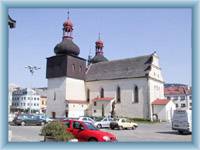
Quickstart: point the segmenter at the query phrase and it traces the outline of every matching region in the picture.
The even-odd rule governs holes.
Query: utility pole
[[[35,66],[31,66],[29,65],[24,67],[27,69],[28,69],[31,74],[33,80],[33,74],[34,76],[35,71],[40,69],[40,67]],[[29,106],[29,111],[31,114],[31,107],[32,103],[31,102],[33,97],[31,97],[29,103],[30,101]],[[31,88],[32,91],[32,84],[31,85],[30,89]],[[32,80],[31,82],[32,83]],[[31,94],[32,96],[32,93]]]

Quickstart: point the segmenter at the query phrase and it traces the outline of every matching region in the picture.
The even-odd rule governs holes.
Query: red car
[[[68,128],[66,129],[69,133],[70,132],[79,140],[77,141],[88,142],[88,141],[91,142],[113,142],[117,141],[116,136],[110,133],[102,131],[98,129],[92,124],[88,122],[84,122],[76,120],[72,120],[70,119],[68,120],[63,120],[62,123]]]

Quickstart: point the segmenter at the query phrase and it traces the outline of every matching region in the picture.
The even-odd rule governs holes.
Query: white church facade
[[[47,115],[54,117],[60,116],[73,117],[73,118],[86,115],[99,116],[106,116],[111,115],[134,118],[138,118],[153,119],[154,111],[155,107],[153,103],[156,99],[164,100],[164,82],[159,62],[159,57],[155,52],[148,55],[125,59],[109,61],[103,54],[103,42],[99,39],[96,43],[96,55],[91,59],[89,59],[89,63],[86,67],[86,60],[78,56],[80,52],[79,47],[73,42],[72,37],[73,25],[68,16],[67,20],[63,25],[63,40],[53,49],[56,55],[51,57],[47,58],[47,69],[46,76],[48,80],[48,89],[47,96],[48,100],[47,107]]]

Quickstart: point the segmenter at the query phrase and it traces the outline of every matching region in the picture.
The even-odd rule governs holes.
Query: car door
[[[84,127],[82,123],[78,121],[73,121],[72,126],[72,133],[78,140],[79,141],[87,141],[87,133],[86,135]]]

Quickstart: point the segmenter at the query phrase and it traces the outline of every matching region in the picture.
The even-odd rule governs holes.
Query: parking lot
[[[147,141],[160,141],[165,142],[163,141],[170,142],[190,142],[192,139],[191,133],[190,135],[181,135],[179,134],[175,131],[171,130],[171,124],[169,123],[143,123],[144,124],[139,124],[138,128],[134,130],[116,130],[104,129],[100,129],[105,131],[110,132],[116,135],[119,142],[135,142],[140,141],[138,142]],[[41,126],[11,126],[12,136],[11,142],[42,142],[44,138],[44,137],[40,135]]]

